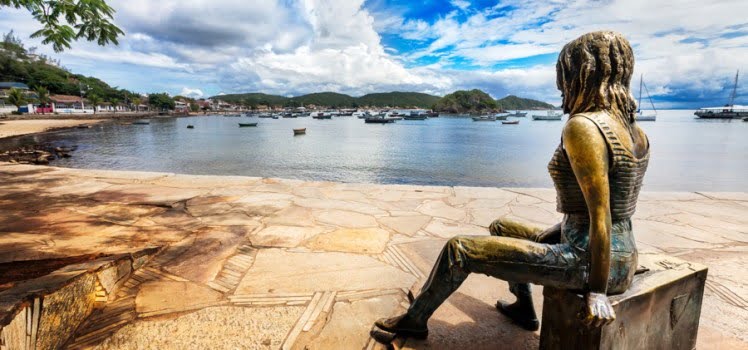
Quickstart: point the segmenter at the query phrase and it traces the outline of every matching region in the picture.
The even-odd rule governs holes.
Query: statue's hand
[[[583,324],[590,328],[598,328],[608,324],[615,320],[615,313],[606,295],[599,293],[588,292],[585,296],[585,307],[578,315]]]

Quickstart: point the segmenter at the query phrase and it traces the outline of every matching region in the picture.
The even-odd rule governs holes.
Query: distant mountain
[[[353,107],[356,103],[356,98],[343,94],[331,92],[323,92],[321,93],[313,93],[290,98],[291,103],[296,106],[303,106],[310,105],[336,107]]]
[[[476,89],[472,90],[462,90],[456,91],[441,98],[433,105],[432,109],[439,112],[454,113],[475,113],[498,110],[499,106],[496,101],[483,91]]]
[[[498,100],[495,100],[481,90],[475,89],[470,91],[464,90],[459,90],[445,96],[436,102],[432,108],[436,111],[450,113],[472,113],[489,112],[501,110],[516,110],[539,109],[552,109],[555,107],[545,102],[524,98],[511,95]]]
[[[423,93],[409,92],[391,92],[387,93],[374,93],[365,95],[358,98],[359,105],[365,105],[375,107],[393,106],[393,100],[397,106],[408,107],[429,108],[440,99],[440,97]]]
[[[243,94],[230,94],[215,96],[211,98],[234,104],[241,104],[250,106],[255,105],[282,105],[290,100],[286,97],[261,93],[245,93]]]
[[[304,106],[312,104],[318,106],[348,108],[365,107],[383,107],[387,106],[429,108],[437,101],[440,97],[423,93],[409,92],[399,92],[377,93],[368,94],[357,98],[344,94],[329,92],[323,92],[321,93],[314,93],[293,97],[285,97],[277,95],[271,95],[260,93],[231,94],[215,96],[210,98],[221,100],[226,102],[250,106],[257,105],[288,106]]]
[[[513,95],[510,95],[496,101],[502,109],[507,110],[518,110],[541,109],[551,109],[556,108],[552,105],[541,101],[536,100],[518,97]]]

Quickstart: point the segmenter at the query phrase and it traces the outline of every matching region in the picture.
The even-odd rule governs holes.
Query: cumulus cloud
[[[196,98],[201,98],[205,95],[201,89],[194,88],[183,87],[179,94],[178,95],[187,97]]]
[[[96,75],[97,63],[105,63],[106,69],[118,64],[121,70],[106,74],[113,84],[136,90],[147,89],[203,93],[260,91],[285,95],[322,91],[335,91],[357,95],[375,91],[410,90],[441,94],[460,88],[482,88],[498,98],[511,93],[557,103],[560,99],[555,87],[554,55],[570,40],[588,31],[610,29],[624,33],[634,46],[637,57],[636,74],[645,74],[650,90],[661,97],[715,99],[723,94],[736,69],[745,65],[743,57],[748,57],[748,25],[739,17],[725,14],[748,12],[748,2],[737,0],[658,2],[647,0],[607,1],[574,0],[566,1],[508,0],[484,8],[463,0],[450,0],[451,6],[432,16],[410,16],[413,3],[393,4],[388,0],[277,0],[255,1],[225,0],[109,0],[116,11],[116,21],[127,33],[118,47],[101,47],[85,42],[76,42],[73,49],[58,56],[66,63],[84,66],[89,74]],[[26,37],[37,29],[27,12],[4,8],[0,16],[0,29],[6,31],[13,28]],[[162,73],[134,78],[138,73],[149,74],[157,70]],[[49,47],[41,46],[43,53],[51,53]]]

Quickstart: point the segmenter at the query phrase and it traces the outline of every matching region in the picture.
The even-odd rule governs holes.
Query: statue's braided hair
[[[566,44],[560,53],[556,67],[557,73],[557,88],[563,92],[563,111],[572,115],[578,113],[601,111],[606,111],[621,121],[631,132],[632,125],[635,121],[636,102],[630,91],[630,83],[634,66],[634,58],[633,51],[628,41],[621,34],[610,31],[600,31],[586,34]]]

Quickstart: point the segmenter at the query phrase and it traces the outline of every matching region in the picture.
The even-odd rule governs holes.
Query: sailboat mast
[[[733,90],[731,94],[729,99],[728,106],[733,106],[734,101],[736,97],[738,80],[739,72],[739,70],[738,70],[735,77]]]
[[[642,94],[643,78],[643,74],[641,74],[640,77],[640,84],[638,104],[638,110],[641,111],[641,104]]]

